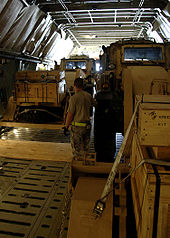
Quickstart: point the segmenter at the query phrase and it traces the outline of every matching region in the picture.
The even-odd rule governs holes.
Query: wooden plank
[[[11,158],[25,159],[38,160],[43,160],[62,161],[66,161],[71,162],[72,160],[72,156],[71,145],[68,143],[58,143],[44,142],[28,141],[24,141],[4,140],[0,140],[0,156]]]
[[[155,105],[151,103],[153,102],[155,103],[170,103],[170,95],[145,95],[143,96],[143,100],[144,104],[146,101],[148,104],[149,105],[148,101],[149,102],[152,104],[153,107]],[[161,108],[161,104],[159,105]],[[168,104],[167,106],[169,107]]]
[[[159,212],[161,222],[159,223],[158,224],[158,236],[161,237],[170,237],[170,232],[169,234],[167,227],[168,227],[168,223],[169,217],[167,216],[170,216],[170,206],[167,205],[169,204],[163,204],[161,207],[160,211]],[[170,223],[169,225],[169,230],[170,228]]]
[[[72,164],[72,173],[75,174],[79,174],[77,175],[82,174],[109,174],[110,171],[112,167],[112,164],[111,163],[97,162],[96,162],[95,166],[93,165],[84,165],[82,161],[73,161]]]
[[[118,188],[115,189],[115,195],[119,196],[119,205],[117,208],[114,204],[114,199],[115,197],[113,195],[114,216],[119,216],[119,238],[126,238],[126,226],[127,208],[126,200],[127,200],[125,185],[125,181],[124,181],[121,183],[120,183],[122,179],[123,175],[122,177],[123,174],[121,170],[119,170],[119,177],[115,179],[115,182],[118,186],[119,184]],[[114,219],[113,217],[113,221],[114,223]]]
[[[122,216],[123,214],[123,218],[124,216],[126,220],[127,212],[127,208],[125,207],[116,207],[114,208],[115,212],[114,210],[114,215],[118,216]],[[126,227],[124,224],[124,228],[126,231]],[[119,225],[121,225],[120,223]]]
[[[38,80],[46,80],[48,79],[55,80],[59,79],[59,71],[55,70],[53,71],[20,71],[16,73],[16,80],[35,80],[33,81]]]
[[[12,127],[16,127],[31,128],[47,129],[62,129],[63,125],[64,124],[40,124],[26,123],[10,122],[2,122],[1,120],[0,125],[1,126]]]
[[[156,102],[152,103],[143,103],[140,105],[142,110],[161,110],[159,111],[164,110],[170,110],[170,102],[169,100],[169,104],[163,104],[162,102],[162,105],[160,101],[160,103],[158,102],[157,104]]]
[[[67,238],[104,238],[112,238],[112,225],[113,207],[112,194],[109,195],[106,205],[106,207],[102,215],[99,219],[95,219],[95,217],[92,213],[95,203],[100,197],[106,182],[106,179],[95,178],[89,177],[80,177],[79,179],[72,199],[70,216],[68,234]]]
[[[109,174],[111,169],[113,165],[112,163],[98,162],[95,163],[95,167],[94,165],[84,165],[82,161],[73,161],[72,164],[72,173],[75,174],[105,174]],[[129,169],[128,164],[120,163],[118,169],[122,171],[122,173],[128,173],[129,171]]]
[[[169,94],[170,91],[170,68],[168,71],[168,81],[167,90]]]
[[[170,147],[152,147],[153,152],[156,159],[164,160],[169,161],[170,161]]]

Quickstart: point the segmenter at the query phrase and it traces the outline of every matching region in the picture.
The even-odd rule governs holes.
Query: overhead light
[[[83,38],[93,39],[97,37],[96,35],[82,35]]]

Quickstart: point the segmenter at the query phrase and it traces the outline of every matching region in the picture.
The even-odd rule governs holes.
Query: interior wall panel
[[[62,35],[58,32],[58,28],[52,20],[51,16],[41,11],[39,7],[35,4],[26,6],[23,0],[0,0],[0,47],[1,51],[10,52],[15,55],[15,53],[20,54],[25,54],[36,57],[43,58],[53,59],[54,54],[58,51],[62,51],[62,46],[65,52],[67,48],[67,42],[63,39]]]
[[[0,9],[0,15],[1,13],[8,1],[9,0],[1,0]]]
[[[39,25],[32,36],[32,39],[29,41],[27,41],[26,45],[23,51],[23,52],[30,53],[31,55],[35,55],[33,54],[35,53],[37,49],[40,45],[44,38],[48,30],[49,26],[51,23],[51,18],[49,15],[46,19],[44,18]]]
[[[43,52],[43,57],[51,58],[51,57],[53,54],[53,48],[55,48],[55,46],[57,43],[57,42],[61,40],[61,37],[59,33],[55,32],[51,38],[50,39],[47,45],[46,44],[46,48],[45,46]],[[64,45],[63,46],[64,48]]]
[[[50,42],[50,40],[55,33],[56,31],[57,30],[55,25],[53,24],[55,23],[51,23],[48,27],[48,30],[44,36],[44,37],[41,43],[38,48],[34,54],[34,56],[41,57],[42,57],[43,54],[44,56],[43,52],[44,50]]]
[[[14,23],[18,15],[23,7],[24,7],[22,2],[19,0],[1,0],[2,3],[0,3],[0,33],[1,31],[0,38],[0,46],[2,49],[2,42],[6,40],[6,37],[5,37],[10,29]]]
[[[42,19],[45,15],[37,6],[33,5],[31,6],[25,7],[20,13],[19,15],[4,39],[1,44],[3,48],[13,50],[19,52],[21,52],[24,46],[30,35],[36,28]]]
[[[35,33],[35,32],[39,26],[45,16],[45,14],[41,11],[40,11],[38,7],[34,6],[33,12],[34,12],[32,16],[29,20],[26,27],[24,28],[22,33],[20,35],[20,39],[21,40],[17,41],[17,45],[16,43],[13,48],[15,51],[19,51],[23,52],[23,50],[27,42],[31,41],[32,38]]]

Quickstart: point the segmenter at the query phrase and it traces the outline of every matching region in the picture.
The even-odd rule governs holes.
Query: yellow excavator
[[[20,71],[16,73],[14,90],[13,95],[9,99],[7,108],[2,120],[5,121],[29,122],[40,123],[44,123],[60,121],[60,122],[65,120],[68,104],[68,100],[73,92],[73,82],[76,77],[80,77],[85,79],[88,75],[92,75],[95,69],[94,60],[86,56],[75,56],[68,59],[62,59],[60,67],[56,70],[48,71],[49,70],[41,71]]]
[[[43,120],[47,120],[47,118],[53,120],[62,120],[65,115],[66,111],[67,93],[67,89],[65,80],[60,77],[60,73],[57,69],[52,71],[21,71],[16,73],[16,81],[13,96],[10,97],[7,108],[6,112],[3,118],[3,121],[21,121],[38,122]]]

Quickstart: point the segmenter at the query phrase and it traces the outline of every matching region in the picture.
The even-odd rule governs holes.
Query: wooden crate
[[[136,227],[138,235],[138,238],[153,238],[151,237],[160,238],[166,238],[170,237],[170,168],[159,166],[153,166],[150,164],[143,164],[132,174],[131,179],[132,193],[136,223]],[[131,160],[132,170],[144,158],[149,158],[147,150],[147,147],[141,147],[139,143],[136,134],[133,138],[132,149],[132,153]]]
[[[154,158],[157,159],[161,160],[170,161],[170,147],[152,147],[153,155],[154,153]]]
[[[140,104],[139,109],[138,123],[137,127],[139,139],[141,145],[150,146],[170,146],[170,96],[164,95],[160,96],[156,96],[148,95],[149,96],[144,96],[144,102]]]

